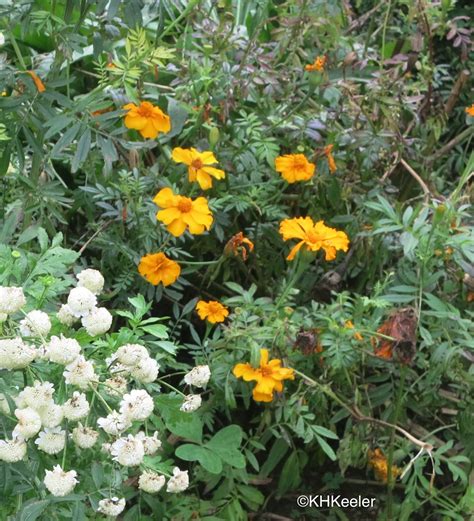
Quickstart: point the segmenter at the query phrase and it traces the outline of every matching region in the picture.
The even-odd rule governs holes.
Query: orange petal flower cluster
[[[180,275],[181,269],[178,263],[168,258],[164,253],[159,252],[152,254],[147,254],[141,258],[138,268],[139,273],[148,280],[152,284],[157,286],[160,282],[165,286],[173,284]]]
[[[354,325],[352,321],[349,320],[345,322],[345,328],[350,329],[354,329]],[[361,341],[363,340],[363,336],[358,332],[355,332],[353,336],[356,340]]]
[[[196,305],[196,309],[201,320],[206,320],[213,324],[223,322],[229,314],[228,310],[225,306],[220,303],[216,301],[207,301],[200,300]]]
[[[257,383],[253,390],[252,394],[255,401],[262,402],[271,402],[273,399],[273,393],[283,391],[283,381],[289,379],[294,380],[294,370],[290,368],[285,368],[281,367],[282,361],[278,359],[269,360],[269,353],[267,349],[260,349],[260,363],[258,368],[254,368],[248,363],[241,363],[236,365],[233,370],[233,374],[238,378],[242,378],[246,381],[256,381]]]
[[[163,112],[160,108],[147,101],[142,101],[138,106],[133,103],[129,103],[124,106],[123,109],[128,111],[125,117],[124,123],[127,128],[137,130],[144,138],[155,139],[159,133],[168,133],[171,129],[171,122],[169,116]]]
[[[347,253],[349,246],[349,239],[345,233],[329,227],[325,225],[323,221],[314,222],[310,217],[298,217],[300,218],[286,219],[280,223],[280,233],[285,241],[293,239],[299,239],[299,242],[293,247],[286,260],[293,260],[300,249],[304,246],[307,251],[316,251],[323,249],[325,253],[325,260],[330,261],[335,259],[337,250],[341,250]]]
[[[254,243],[247,238],[243,236],[243,232],[239,232],[232,237],[227,243],[224,249],[224,254],[228,255],[241,256],[244,261],[247,261],[248,253],[254,251]]]
[[[46,88],[42,81],[34,71],[26,71],[27,73],[32,79],[39,93],[45,92]]]
[[[369,467],[373,469],[376,479],[384,483],[387,483],[388,477],[388,462],[382,450],[377,448],[373,451],[369,450],[368,453],[369,457],[368,462]],[[394,479],[401,474],[401,469],[396,466],[392,465],[391,470],[392,478]]]
[[[473,103],[470,107],[466,107],[465,110],[465,111],[469,116],[474,117],[474,105]]]
[[[326,156],[328,162],[328,166],[331,173],[335,173],[337,169],[336,163],[334,158],[332,154],[332,150],[334,146],[333,144],[328,144],[324,149],[324,153]]]
[[[157,219],[165,224],[169,232],[176,237],[182,235],[187,228],[191,234],[202,234],[212,226],[213,218],[207,201],[204,197],[200,197],[193,199],[179,195],[175,195],[170,188],[163,188],[153,199],[154,203],[163,209],[156,214]]]
[[[275,159],[275,168],[287,182],[291,184],[300,181],[307,181],[314,175],[316,167],[313,163],[309,162],[303,154],[290,154],[288,155],[280,156]]]
[[[306,71],[311,72],[317,71],[320,72],[324,71],[324,68],[327,60],[326,56],[317,56],[315,59],[314,63],[306,65],[305,68]]]
[[[212,186],[212,177],[219,180],[225,178],[225,173],[223,170],[210,166],[215,164],[218,162],[214,155],[211,151],[200,152],[196,149],[192,147],[188,149],[178,147],[173,149],[172,154],[173,160],[178,163],[185,163],[188,167],[189,182],[198,182],[199,186],[204,190],[209,190]]]

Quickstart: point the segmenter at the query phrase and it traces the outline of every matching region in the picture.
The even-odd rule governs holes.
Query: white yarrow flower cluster
[[[112,497],[113,498],[104,499],[99,501],[98,512],[99,512],[107,516],[113,517],[117,517],[124,510],[126,502],[124,498]]]
[[[178,493],[183,491],[187,489],[189,485],[189,480],[188,471],[183,471],[176,467],[173,470],[173,477],[170,478],[167,484],[167,492],[172,493]]]
[[[87,389],[91,383],[92,384],[98,381],[98,378],[94,370],[94,367],[91,361],[86,360],[84,356],[80,355],[70,364],[66,366],[66,370],[64,371],[63,375],[67,384],[75,385],[81,389]]]
[[[0,286],[0,313],[7,315],[13,314],[20,310],[26,303],[26,299],[23,292],[23,289],[18,287],[8,287]]]
[[[42,431],[39,434],[35,441],[35,443],[39,449],[47,453],[52,455],[57,454],[63,450],[66,442],[66,432],[59,427],[52,428],[46,428]]]
[[[144,471],[139,478],[139,489],[151,494],[159,492],[165,484],[165,477],[156,473],[152,471]]]
[[[81,350],[81,347],[77,340],[71,338],[67,338],[62,335],[60,337],[56,336],[52,336],[49,342],[45,347],[45,357],[52,362],[63,365],[67,365],[74,362],[80,354]]]
[[[26,455],[27,451],[27,444],[23,439],[19,438],[15,438],[12,440],[0,440],[0,461],[4,461],[10,463],[21,461]]]
[[[99,295],[102,291],[104,286],[104,278],[102,274],[97,270],[93,269],[85,269],[75,276],[78,280],[77,287],[86,288],[95,295]]]
[[[202,399],[200,395],[193,395],[192,394],[185,396],[185,397],[184,401],[180,408],[180,410],[184,412],[189,413],[196,411],[202,404]]]
[[[125,438],[120,438],[112,444],[110,452],[114,460],[124,466],[137,466],[141,464],[145,455],[143,443],[141,440],[130,434]]]
[[[90,408],[86,395],[77,391],[74,391],[73,396],[62,405],[63,413],[66,418],[71,421],[77,421],[87,416],[89,412]]]
[[[95,445],[99,437],[99,433],[93,429],[88,427],[84,426],[79,422],[76,428],[73,429],[72,434],[72,438],[74,443],[80,448],[84,449],[88,449]]]
[[[36,435],[40,431],[42,424],[41,419],[39,415],[35,410],[30,407],[22,409],[15,409],[15,415],[19,421],[12,432],[12,435],[15,439],[17,437],[26,440]]]
[[[67,302],[69,309],[73,315],[79,318],[85,317],[90,314],[92,310],[96,307],[97,301],[96,297],[91,291],[84,287],[76,287],[71,290],[68,297]]]
[[[199,388],[205,388],[210,379],[211,373],[210,369],[208,365],[198,365],[185,375],[184,378],[185,383]]]
[[[130,419],[117,411],[112,411],[107,417],[98,419],[97,424],[107,433],[113,436],[118,436],[128,429],[131,425]]]
[[[150,356],[147,349],[143,346],[138,344],[126,344],[117,349],[114,355],[109,360],[112,372],[122,372],[130,375],[136,380],[141,383],[150,383],[156,380],[159,370],[159,364],[153,359]]]
[[[65,496],[71,493],[78,482],[76,478],[77,472],[73,470],[66,472],[58,465],[54,466],[52,471],[46,469],[44,481],[45,486],[52,495],[60,497]]]
[[[129,394],[125,394],[120,404],[120,413],[127,417],[132,421],[141,421],[145,420],[153,413],[154,405],[153,398],[144,390],[132,390]]]
[[[145,455],[153,455],[162,447],[162,442],[158,438],[158,433],[156,430],[153,434],[153,436],[147,436],[142,430],[135,435],[135,438],[141,440],[143,444],[144,448]]]
[[[23,337],[39,337],[43,338],[47,336],[50,331],[52,326],[49,317],[45,312],[38,310],[33,310],[26,315],[24,319],[20,321],[19,329],[20,333]]]
[[[83,326],[86,330],[90,336],[97,336],[106,333],[110,328],[112,324],[112,316],[108,310],[104,308],[96,308],[98,307],[92,309],[90,313],[82,318],[81,322]]]
[[[22,338],[18,337],[17,338],[0,340],[0,369],[12,370],[25,368],[27,366],[36,358],[37,352],[33,347],[23,342]]]
[[[73,313],[68,304],[63,304],[60,308],[57,314],[57,317],[61,324],[68,326],[71,326],[79,320],[79,318],[73,314]]]

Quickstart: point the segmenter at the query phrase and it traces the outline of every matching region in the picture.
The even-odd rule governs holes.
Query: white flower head
[[[72,289],[69,294],[68,298],[67,303],[72,314],[79,317],[87,316],[96,306],[97,302],[97,298],[91,291],[84,287],[78,287]]]
[[[49,342],[45,347],[45,357],[52,362],[63,365],[67,365],[73,363],[80,354],[81,350],[80,344],[74,338],[67,338],[62,335],[60,337],[56,336],[52,336]]]
[[[83,355],[80,355],[70,364],[66,366],[66,370],[64,371],[63,375],[67,384],[71,384],[83,389],[87,389],[91,383],[99,381],[95,371],[92,362],[85,359]]]
[[[9,315],[15,313],[21,309],[26,303],[26,299],[23,292],[23,289],[19,287],[8,287],[0,286],[0,312]]]
[[[156,453],[162,446],[162,442],[158,438],[158,433],[156,430],[152,436],[147,436],[142,430],[135,435],[135,438],[142,441],[144,447],[145,455],[152,455]]]
[[[13,430],[12,435],[14,437],[18,437],[26,440],[34,436],[38,433],[41,428],[41,419],[38,413],[33,409],[29,407],[22,409],[15,409],[15,415],[18,419],[18,423]]]
[[[5,369],[9,370],[16,369],[21,369],[29,365],[37,356],[37,351],[31,346],[23,342],[22,338],[16,337],[18,338],[0,340],[0,369]]]
[[[57,317],[60,323],[67,326],[71,326],[78,321],[79,318],[75,315],[72,312],[68,304],[63,304],[60,308],[57,314]]]
[[[115,461],[124,466],[136,466],[141,464],[145,455],[143,444],[141,440],[132,435],[129,435],[125,438],[120,438],[113,443],[110,451]]]
[[[158,375],[159,369],[159,365],[157,361],[151,358],[142,358],[133,368],[131,371],[131,376],[136,380],[141,383],[151,383],[155,381]]]
[[[202,404],[202,400],[201,395],[195,395],[191,394],[186,396],[183,403],[180,408],[181,411],[189,413],[196,411]]]
[[[184,378],[185,383],[199,388],[205,388],[210,379],[211,373],[210,369],[208,365],[198,365],[185,375]]]
[[[51,329],[51,322],[49,316],[45,312],[38,310],[33,310],[26,315],[24,319],[20,321],[20,328],[19,326],[20,334],[24,337],[46,337],[49,333]]]
[[[127,344],[120,347],[115,353],[119,362],[125,365],[130,366],[134,366],[138,364],[140,360],[149,358],[149,354],[147,349],[143,346],[138,344]]]
[[[144,471],[139,478],[139,489],[151,494],[159,492],[165,484],[165,477],[156,473],[152,471]]]
[[[78,282],[77,287],[82,287],[87,289],[95,295],[99,295],[102,291],[104,286],[104,278],[101,273],[97,270],[93,269],[83,269],[80,273],[76,275]]]
[[[170,478],[167,485],[167,492],[172,493],[178,493],[183,491],[187,489],[189,485],[189,480],[188,471],[181,471],[177,466],[173,470],[173,477]]]
[[[49,454],[57,454],[63,450],[66,442],[66,432],[59,427],[55,427],[53,428],[46,428],[40,432],[35,442],[39,449]]]
[[[44,483],[46,487],[52,495],[61,497],[70,494],[73,490],[78,481],[76,478],[77,472],[73,470],[66,472],[58,465],[54,466],[52,471],[46,469]]]
[[[119,362],[116,353],[115,353],[105,359],[106,365],[109,372],[114,375],[119,374],[123,376],[126,376],[130,374],[130,367]]]
[[[107,499],[100,500],[98,504],[98,512],[111,517],[117,517],[124,510],[126,503],[125,499],[123,498],[112,497]]]
[[[5,37],[3,33],[4,32],[0,32],[0,46],[3,46],[5,42]]]
[[[130,427],[131,423],[128,417],[125,416],[117,411],[112,411],[107,417],[98,419],[97,424],[107,433],[114,436],[118,436]]]
[[[54,385],[49,382],[42,382],[35,380],[33,386],[27,386],[20,392],[15,401],[20,408],[30,407],[36,410],[47,405],[53,401]]]
[[[77,427],[72,430],[72,438],[74,442],[79,448],[86,449],[90,448],[95,445],[99,437],[99,433],[91,428],[83,426],[81,423],[78,423]]]
[[[63,418],[63,408],[53,402],[48,404],[40,407],[37,410],[40,416],[42,425],[44,427],[52,428],[58,426],[62,422]]]
[[[106,379],[104,383],[105,385],[105,392],[111,396],[120,396],[124,395],[127,391],[127,379],[123,376],[118,374],[110,378]]]
[[[15,438],[12,440],[0,440],[0,461],[4,461],[8,463],[16,462],[22,460],[26,456],[27,450],[27,444],[23,439],[19,438]]]
[[[0,323],[1,323],[5,322],[8,318],[8,315],[5,313],[1,313],[0,311]]]
[[[87,416],[89,412],[90,408],[89,403],[85,394],[77,391],[74,391],[72,398],[71,398],[64,403],[62,408],[64,415],[68,420],[73,421],[77,421]]]
[[[144,390],[133,390],[128,394],[124,395],[120,405],[120,412],[131,420],[138,420],[142,421],[148,418],[153,413],[154,405],[153,398]]]
[[[90,336],[96,336],[101,335],[107,332],[110,328],[112,324],[112,316],[109,311],[105,308],[93,308],[90,313],[90,314],[82,318],[81,322],[83,326],[87,332]]]

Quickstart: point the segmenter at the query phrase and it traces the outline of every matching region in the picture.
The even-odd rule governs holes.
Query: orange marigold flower
[[[350,329],[354,329],[354,324],[352,323],[353,322],[349,320],[345,322],[345,328]],[[357,332],[355,332],[353,336],[356,340],[361,341],[363,340],[363,338],[361,334]]]
[[[466,299],[468,303],[473,302],[474,302],[474,291],[469,291],[467,294]]]
[[[148,254],[142,257],[138,266],[138,272],[152,284],[157,286],[160,282],[165,286],[173,284],[180,275],[181,269],[178,263],[170,259],[164,254],[164,253],[158,252],[160,253]]]
[[[376,479],[384,483],[387,483],[388,477],[388,462],[382,450],[377,447],[374,451],[368,450],[368,465],[373,469]],[[392,478],[394,479],[401,474],[401,469],[396,466],[392,465],[391,470]]]
[[[39,93],[45,92],[46,88],[44,84],[34,71],[26,71],[28,75],[29,74],[33,81]]]
[[[324,153],[326,156],[328,162],[328,166],[331,173],[335,173],[337,169],[336,163],[334,158],[332,154],[332,150],[334,146],[333,144],[328,144],[324,149]]]
[[[243,232],[239,232],[232,237],[227,243],[224,249],[224,254],[228,255],[241,256],[244,261],[246,261],[249,252],[251,252],[254,250],[254,246],[253,242],[248,239],[244,237]],[[246,246],[248,247],[248,251],[247,250]]]
[[[469,116],[474,117],[474,105],[473,103],[470,107],[466,107],[465,110],[465,111]]]
[[[316,167],[315,164],[309,162],[303,154],[290,154],[288,155],[280,156],[275,159],[275,168],[289,184],[299,181],[307,181],[314,175]]]
[[[326,56],[317,56],[315,59],[314,63],[306,65],[304,70],[311,72],[316,71],[320,72],[324,71],[324,68],[327,60]]]
[[[279,231],[285,241],[293,239],[300,239],[300,242],[293,247],[286,260],[292,261],[300,249],[303,245],[309,251],[317,251],[321,249],[325,250],[325,260],[329,261],[336,259],[336,250],[341,250],[347,253],[349,246],[349,240],[347,235],[342,231],[326,226],[323,221],[314,222],[310,217],[300,217],[298,218],[286,219],[281,222]]]
[[[137,130],[145,138],[155,139],[158,135],[159,132],[166,133],[170,131],[171,127],[170,117],[166,114],[158,107],[147,101],[142,101],[139,106],[133,103],[129,103],[124,106],[123,109],[129,111],[125,116],[124,124],[127,128]]]
[[[283,381],[287,379],[294,380],[294,370],[290,368],[285,368],[281,367],[282,361],[278,359],[269,360],[269,353],[267,349],[260,349],[260,363],[258,368],[254,368],[248,363],[240,363],[235,366],[232,373],[238,378],[242,378],[246,381],[256,381],[257,383],[253,390],[253,397],[255,401],[262,402],[271,402],[273,399],[273,393],[283,391]]]
[[[225,178],[225,172],[209,165],[215,164],[218,162],[214,155],[211,151],[200,152],[194,148],[185,149],[178,147],[173,149],[172,153],[172,157],[175,162],[187,164],[188,168],[189,181],[193,182],[197,181],[202,190],[209,190],[212,186],[212,177],[219,180]]]
[[[223,322],[229,314],[228,310],[225,306],[220,303],[216,301],[207,301],[200,300],[196,305],[196,309],[201,320],[206,320],[213,324]]]
[[[153,200],[156,205],[163,209],[156,214],[157,219],[165,224],[169,232],[176,237],[182,235],[188,227],[190,234],[202,234],[211,227],[213,220],[212,214],[209,209],[207,200],[203,197],[199,197],[194,200],[184,196],[174,194],[170,188],[163,188],[155,197]]]

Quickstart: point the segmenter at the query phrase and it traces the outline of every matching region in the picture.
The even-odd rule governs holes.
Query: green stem
[[[10,31],[9,34],[10,39],[14,50],[18,60],[21,66],[24,70],[27,70],[27,68],[20,50],[12,31]]]
[[[186,396],[186,395],[170,384],[169,384],[161,379],[162,378],[158,378],[157,381],[161,384],[165,386],[179,394],[184,397]]]
[[[392,428],[390,433],[389,450],[387,460],[387,521],[391,521],[393,518],[393,492],[395,480],[392,471],[395,440],[395,428]],[[396,398],[394,416],[393,414],[392,423],[396,425],[397,424],[401,413],[403,401],[403,396],[407,371],[406,366],[401,366],[400,371],[400,375],[399,386]]]
[[[114,412],[113,411],[106,401],[101,395],[94,387],[91,383],[90,387],[93,392],[102,403],[108,411],[110,413]]]

